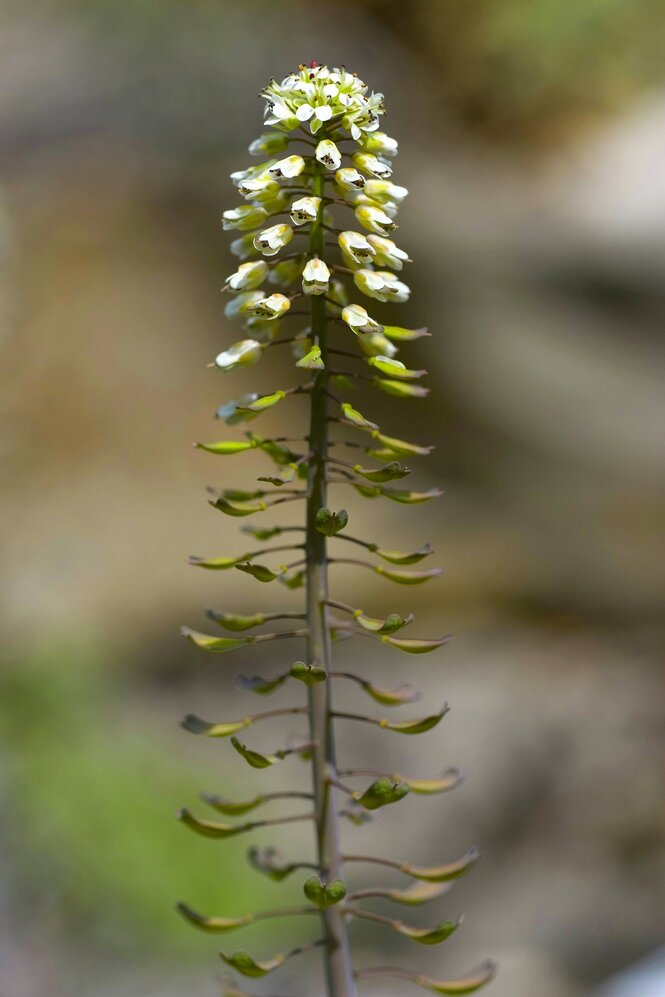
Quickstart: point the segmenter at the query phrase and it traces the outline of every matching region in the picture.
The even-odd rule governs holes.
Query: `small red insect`
[[[309,65],[309,68],[313,69],[318,68],[319,64],[316,60],[312,60]]]

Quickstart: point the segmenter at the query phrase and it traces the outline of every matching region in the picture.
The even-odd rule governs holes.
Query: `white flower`
[[[404,262],[409,260],[408,254],[397,246],[393,240],[376,235],[370,234],[366,239],[375,252],[374,262],[379,265],[388,266],[396,270],[402,270]]]
[[[238,186],[239,193],[245,198],[260,201],[267,201],[276,196],[280,193],[280,186],[276,181],[270,178],[257,178],[249,177],[239,181]]]
[[[278,318],[290,309],[290,299],[284,295],[279,293],[274,293],[267,297],[261,297],[247,308],[248,313],[262,319],[273,320]]]
[[[359,223],[367,230],[381,235],[393,230],[397,227],[388,214],[381,208],[370,205],[362,204],[355,209],[355,215]]]
[[[292,202],[290,212],[292,220],[296,226],[300,226],[309,222],[311,223],[316,221],[321,203],[322,198],[313,196],[305,196]]]
[[[366,183],[364,189],[364,193],[367,197],[380,204],[385,204],[391,202],[395,204],[401,204],[408,194],[408,189],[402,186],[397,185],[388,180],[369,179]]]
[[[345,191],[353,191],[365,188],[365,177],[359,171],[354,168],[340,168],[335,175],[335,179],[340,188]]]
[[[234,318],[241,315],[248,315],[254,304],[263,298],[263,292],[254,290],[240,293],[236,296],[228,301],[224,309],[224,313],[227,318]]]
[[[249,179],[271,179],[268,170],[274,164],[275,160],[271,159],[261,164],[253,165],[241,170],[234,171],[229,175],[235,187],[239,187],[240,183],[244,180]]]
[[[287,148],[289,140],[287,135],[282,132],[269,132],[262,135],[258,138],[251,142],[248,150],[251,155],[271,155],[281,152]]]
[[[266,125],[287,131],[291,131],[298,127],[300,123],[290,107],[280,98],[272,98],[266,107],[266,114],[264,120]]]
[[[408,289],[390,271],[375,271],[362,268],[354,272],[353,279],[358,289],[368,296],[383,302],[391,300],[399,300],[405,289],[408,297]]]
[[[303,122],[307,121],[314,116],[321,122],[329,120],[333,115],[332,107],[328,104],[313,106],[308,102],[299,106],[295,114],[299,121]]]
[[[246,231],[251,229],[255,229],[268,217],[266,212],[262,207],[251,205],[230,209],[223,212],[222,221],[224,230],[230,230],[235,229],[241,231]]]
[[[259,260],[240,264],[236,272],[230,275],[226,280],[226,286],[233,292],[237,292],[247,290],[252,290],[258,287],[263,283],[268,271],[268,266],[263,260]]]
[[[384,327],[370,317],[365,308],[359,305],[353,304],[347,306],[342,310],[341,317],[351,330],[358,335],[382,333]]]
[[[371,259],[375,254],[375,250],[368,239],[360,233],[355,232],[351,230],[341,232],[338,236],[338,242],[346,263],[361,265]]]
[[[335,143],[329,140],[321,140],[316,147],[315,154],[316,159],[326,167],[329,171],[338,170],[341,165],[341,154]]]
[[[323,66],[301,66],[299,72],[291,74],[279,82],[273,80],[261,94],[267,100],[266,122],[277,128],[289,130],[302,122],[308,122],[311,133],[316,134],[325,122],[337,116],[342,117],[342,125],[356,140],[378,127],[379,115],[383,113],[383,96],[378,93],[367,94],[368,88],[358,77],[342,68],[330,68]]]
[[[363,149],[368,152],[394,158],[398,153],[398,142],[383,132],[374,130],[373,134],[366,134],[362,140]]]
[[[265,256],[273,256],[277,254],[279,250],[287,245],[293,237],[293,230],[289,224],[278,224],[265,229],[257,234],[254,240],[254,246]]]
[[[247,168],[247,169],[235,171],[229,175],[232,182],[235,187],[243,180],[255,174],[253,168]]]
[[[358,194],[353,202],[356,209],[362,205],[380,209],[391,219],[395,219],[399,213],[399,209],[397,205],[389,201],[381,204],[366,196],[364,192]]]
[[[342,120],[342,126],[350,132],[352,137],[356,141],[360,141],[365,133],[375,131],[379,124],[379,115],[384,112],[382,93],[372,93],[370,97],[360,101],[353,99],[348,104],[349,110]]]
[[[255,363],[260,359],[262,351],[261,346],[255,339],[245,339],[235,343],[225,351],[219,354],[215,359],[215,365],[226,371],[232,370],[239,366],[247,366]]]
[[[324,261],[316,258],[309,259],[304,268],[302,275],[302,289],[305,294],[312,295],[317,295],[324,294],[328,289],[330,277],[330,272],[328,267]]]
[[[388,179],[392,174],[392,167],[378,159],[375,155],[364,152],[355,152],[352,157],[353,164],[361,171],[366,174],[382,179]]]
[[[280,179],[284,178],[289,179],[299,176],[305,168],[305,159],[299,155],[291,155],[277,162],[268,168],[268,172],[270,176],[276,179]]]
[[[388,271],[377,271],[377,274],[383,278],[387,286],[387,289],[390,296],[389,300],[399,303],[403,303],[409,300],[410,294],[410,288],[405,283],[401,281],[393,274]]]

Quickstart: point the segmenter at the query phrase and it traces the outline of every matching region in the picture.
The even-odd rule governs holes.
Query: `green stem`
[[[308,661],[322,666],[330,673],[331,652],[330,631],[327,618],[328,580],[327,538],[315,528],[316,513],[326,505],[326,462],[328,451],[327,372],[325,367],[316,376],[310,392],[311,403],[309,440],[312,454],[309,464],[307,511],[306,517]],[[330,780],[337,777],[331,711],[331,683],[329,679],[308,689],[308,702],[311,739],[313,743],[312,768],[319,870],[324,882],[343,877],[340,855],[337,790]],[[337,906],[322,912],[326,941],[324,957],[327,997],[355,997],[356,991],[351,963],[348,933],[344,918]],[[326,307],[323,296],[314,295],[311,299],[311,334],[320,347],[323,361],[327,366]],[[323,202],[317,220],[310,228],[309,253],[323,259],[324,240]],[[312,194],[323,198],[325,183],[323,166],[315,162],[312,181]]]

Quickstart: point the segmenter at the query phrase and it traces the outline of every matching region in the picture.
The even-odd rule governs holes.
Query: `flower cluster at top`
[[[381,302],[406,302],[410,288],[397,276],[409,256],[392,239],[398,207],[409,192],[392,181],[392,159],[397,153],[397,142],[378,128],[384,111],[382,94],[370,92],[356,74],[311,63],[279,82],[273,81],[260,93],[265,102],[265,125],[271,128],[250,144],[249,152],[262,161],[230,176],[243,202],[223,213],[223,228],[239,232],[230,249],[241,260],[236,271],[227,277],[224,289],[232,295],[225,309],[227,317],[243,319],[249,335],[218,355],[216,365],[226,370],[258,361],[264,349],[276,340],[281,323],[296,300],[305,296],[324,296],[326,315],[344,325],[356,338],[367,360],[391,379],[377,385],[394,394],[417,396],[427,391],[407,382],[415,375],[394,359],[397,349],[394,341],[414,339],[426,332],[383,325],[371,317],[364,305],[349,298],[346,281],[350,279],[359,295]],[[322,369],[321,353],[308,327],[294,335],[294,350],[300,367]],[[330,246],[339,260],[332,263]]]

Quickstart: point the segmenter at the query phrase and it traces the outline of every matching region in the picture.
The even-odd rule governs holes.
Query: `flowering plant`
[[[347,680],[385,709],[414,703],[421,693],[407,684],[395,689],[378,687],[360,674],[334,671],[331,650],[333,637],[369,638],[403,654],[425,654],[441,648],[450,638],[427,639],[402,636],[414,616],[392,613],[380,619],[330,596],[328,574],[331,563],[355,564],[400,585],[418,585],[438,576],[441,570],[419,566],[433,551],[428,543],[414,551],[395,550],[347,533],[348,513],[328,508],[328,486],[349,485],[358,495],[412,505],[438,497],[439,489],[417,491],[393,486],[410,473],[403,459],[427,455],[433,448],[390,436],[341,396],[358,380],[398,398],[420,398],[428,392],[420,383],[426,371],[409,368],[396,357],[399,347],[429,334],[425,330],[382,324],[348,295],[349,280],[361,295],[380,302],[405,302],[410,288],[398,277],[409,257],[392,239],[398,208],[408,191],[391,180],[398,143],[378,128],[384,110],[382,93],[371,93],[355,73],[312,64],[264,88],[266,133],[250,144],[250,153],[263,161],[231,176],[244,203],[223,213],[223,227],[241,233],[230,247],[241,262],[224,284],[230,296],[225,315],[244,321],[245,335],[217,355],[215,365],[225,371],[257,363],[267,350],[290,343],[297,368],[308,373],[301,383],[263,395],[252,392],[222,406],[216,415],[230,426],[248,423],[293,394],[309,396],[310,416],[308,434],[297,439],[246,433],[244,439],[198,444],[216,455],[233,455],[258,448],[275,464],[274,470],[259,478],[260,488],[219,491],[210,504],[226,515],[243,518],[287,502],[304,502],[304,525],[245,527],[260,544],[293,532],[304,542],[258,548],[235,557],[192,558],[190,563],[208,570],[241,570],[263,584],[276,581],[306,594],[303,611],[253,612],[245,616],[210,611],[211,619],[230,635],[209,635],[184,627],[183,634],[204,652],[223,653],[280,638],[304,641],[304,658],[280,675],[238,680],[246,691],[267,697],[286,684],[306,686],[307,703],[250,714],[236,721],[208,721],[189,714],[182,725],[193,734],[227,739],[252,769],[267,770],[294,753],[312,761],[312,792],[263,792],[241,802],[208,795],[203,800],[223,816],[244,816],[279,798],[308,799],[312,808],[304,814],[236,823],[211,822],[182,809],[178,818],[198,835],[222,839],[269,825],[311,820],[315,831],[316,855],[314,862],[283,858],[272,848],[249,850],[252,867],[277,881],[305,869],[309,874],[302,885],[307,905],[228,918],[203,915],[180,903],[182,916],[202,930],[225,934],[267,917],[316,915],[322,923],[322,937],[261,961],[244,951],[222,951],[223,962],[245,977],[260,978],[311,947],[322,946],[328,997],[352,997],[358,981],[375,976],[397,976],[436,994],[470,994],[491,980],[495,967],[488,962],[463,977],[437,980],[415,970],[387,967],[352,970],[348,932],[349,920],[374,920],[419,944],[440,944],[458,928],[461,919],[447,919],[423,928],[366,909],[360,901],[373,896],[412,907],[438,899],[478,861],[477,849],[447,864],[425,867],[370,855],[349,855],[341,852],[340,817],[363,823],[378,809],[401,802],[409,793],[429,795],[450,791],[461,782],[456,769],[428,778],[414,778],[376,768],[340,769],[335,754],[335,721],[368,723],[383,731],[413,736],[431,730],[443,719],[449,707],[406,721],[335,710],[332,685]],[[260,721],[297,713],[308,719],[307,738],[267,755],[253,749],[237,736]],[[377,863],[411,878],[410,887],[347,888],[346,867],[352,864]],[[328,556],[329,543],[362,548],[376,559],[368,561]],[[297,550],[297,560],[271,568],[261,561],[266,555]],[[296,629],[271,633],[252,631],[274,620],[297,620]],[[369,465],[337,456],[341,447],[359,450],[379,463]],[[349,208],[363,232],[337,224],[336,215]],[[282,324],[297,316],[296,331],[282,336]],[[238,997],[244,993],[230,983],[224,993]]]

